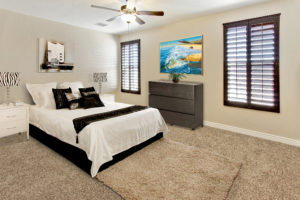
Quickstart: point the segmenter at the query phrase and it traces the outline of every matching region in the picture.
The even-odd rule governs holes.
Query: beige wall
[[[267,3],[217,14],[197,18],[184,21],[153,29],[122,36],[120,41],[125,41],[135,39],[141,39],[141,75],[142,95],[129,94],[117,92],[117,100],[130,103],[148,105],[148,80],[167,79],[167,75],[159,73],[159,46],[160,42],[174,40],[203,34],[204,38],[204,76],[190,75],[186,80],[191,81],[204,82],[204,119],[207,121],[225,124],[242,128],[264,132],[295,139],[300,140],[300,38],[300,28],[299,24],[300,14],[299,10],[300,6],[300,0],[276,0],[271,3]],[[281,13],[280,46],[280,74],[281,110],[280,114],[223,106],[223,23],[262,16]]]
[[[38,18],[14,13],[3,10],[0,10],[0,71],[17,71],[21,72],[21,86],[12,88],[12,99],[28,102],[32,101],[25,88],[25,83],[43,83],[53,81],[61,82],[66,81],[74,81],[79,80],[83,81],[86,86],[92,85],[92,72],[108,72],[108,83],[103,83],[103,88],[104,92],[114,92],[117,87],[118,72],[119,36],[112,35],[75,27]],[[51,40],[63,41],[69,44],[71,43],[75,67],[73,72],[69,73],[38,73],[38,38],[53,39]],[[5,100],[5,89],[0,87],[0,103]]]

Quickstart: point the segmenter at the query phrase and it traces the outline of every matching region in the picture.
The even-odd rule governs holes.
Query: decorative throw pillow
[[[99,96],[96,92],[93,86],[88,88],[79,88],[80,94],[81,92],[82,100],[82,106],[86,109],[96,107],[103,107],[104,105],[102,101],[101,101]]]
[[[68,100],[67,99],[65,95],[65,93],[72,93],[72,92],[71,88],[67,88],[69,89],[52,89],[53,92],[56,105],[56,109],[68,108],[69,106]]]
[[[82,96],[86,97],[89,96],[97,95],[98,97],[98,93],[95,91],[91,91],[89,92],[82,92]]]
[[[71,93],[65,93],[65,95],[69,105],[69,109],[72,110],[76,109],[80,107],[80,99],[79,95],[78,95]]]
[[[80,88],[84,88],[83,83],[81,81],[78,81],[74,82],[65,82],[58,84],[57,88],[60,89],[72,88],[71,89],[73,94],[80,94],[79,89]]]

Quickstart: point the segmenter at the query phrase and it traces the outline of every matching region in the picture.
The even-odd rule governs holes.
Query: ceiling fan
[[[136,8],[136,0],[126,0],[126,4],[121,6],[120,10],[104,7],[96,5],[91,5],[92,8],[104,9],[116,12],[119,12],[120,14],[111,18],[106,20],[108,22],[109,22],[113,21],[119,17],[120,17],[126,22],[129,24],[135,21],[139,24],[141,25],[145,24],[145,20],[144,22],[138,15],[145,15],[160,16],[164,16],[164,12],[162,11],[137,11]],[[96,25],[105,26],[107,25],[103,23],[99,23]]]

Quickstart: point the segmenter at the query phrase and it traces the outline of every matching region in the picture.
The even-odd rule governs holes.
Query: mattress
[[[167,127],[165,122],[159,111],[153,108],[148,108],[144,110],[92,123],[85,127],[78,135],[79,143],[76,143],[76,138],[77,134],[74,128],[73,119],[84,116],[111,111],[114,110],[131,106],[132,105],[112,102],[104,102],[105,107],[101,107],[88,109],[75,109],[77,110],[62,109],[58,110],[43,108],[36,106],[30,106],[30,123],[48,134],[57,138],[62,141],[79,148],[86,152],[88,159],[92,161],[91,171],[90,172],[92,177],[95,177],[101,165],[113,159],[113,156],[147,140],[153,137],[160,132],[167,133]]]

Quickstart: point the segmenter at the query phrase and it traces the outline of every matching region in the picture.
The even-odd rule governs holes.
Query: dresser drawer
[[[6,122],[22,120],[25,121],[27,117],[26,118],[26,114],[27,114],[25,109],[11,109],[13,110],[7,109],[9,110],[6,110],[2,112],[0,112],[0,123],[2,122]]]
[[[26,121],[24,120],[20,120],[16,121],[11,121],[6,123],[0,122],[0,137],[2,137],[18,133],[22,132],[26,132],[27,130]]]
[[[192,100],[176,98],[167,97],[163,96],[149,95],[149,105],[152,107],[165,110],[173,111],[177,112],[190,114],[194,114],[194,101]]]
[[[149,85],[149,93],[154,95],[158,95],[165,96],[181,98],[186,99],[194,99],[194,87],[193,85],[181,84],[167,83],[155,82],[151,82],[150,80]]]
[[[195,119],[193,115],[186,114],[180,113],[169,111],[164,110],[160,110],[160,112],[163,117],[167,123],[171,124],[175,124],[181,126],[193,128],[195,128],[194,125]]]

